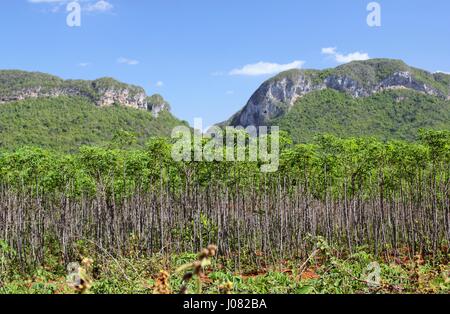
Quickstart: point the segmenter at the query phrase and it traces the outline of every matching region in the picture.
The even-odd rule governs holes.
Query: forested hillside
[[[450,75],[442,73],[432,73],[409,66],[401,60],[381,59],[373,59],[364,61],[356,61],[326,70],[294,69],[279,74],[263,83],[252,96],[244,108],[223,124],[235,126],[264,125],[277,125],[290,134],[298,144],[309,142],[315,135],[330,133],[341,137],[362,136],[373,136],[381,140],[394,139],[415,141],[419,128],[450,130]]]
[[[163,136],[169,137],[173,128],[184,123],[173,117],[169,111],[161,111],[156,118],[150,111],[125,107],[118,105],[107,107],[97,107],[84,98],[63,96],[54,98],[41,98],[24,100],[0,105],[0,148],[11,150],[25,146],[34,146],[66,152],[75,152],[83,145],[93,145],[104,146],[111,145],[115,138],[122,135],[128,135],[130,147],[142,146],[150,137]]]
[[[395,139],[411,141],[418,141],[418,132],[421,128],[440,130],[450,130],[450,101],[438,97],[430,96],[410,90],[391,90],[378,93],[366,98],[354,98],[342,92],[331,90],[313,92],[297,100],[291,110],[283,116],[270,121],[270,125],[276,125],[290,134],[296,143],[308,143],[319,134],[333,134],[340,137],[369,136],[384,140]]]

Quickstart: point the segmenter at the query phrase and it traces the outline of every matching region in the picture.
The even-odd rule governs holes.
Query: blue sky
[[[160,93],[170,102],[175,116],[193,123],[194,117],[202,117],[207,125],[225,120],[242,107],[260,84],[276,72],[290,67],[321,68],[334,67],[351,59],[383,57],[403,59],[407,64],[433,71],[450,72],[450,0],[378,0],[381,7],[381,27],[369,27],[366,21],[368,0],[309,0],[111,0],[79,0],[82,8],[81,27],[68,27],[66,23],[68,0],[1,0],[0,5],[0,68],[30,70],[50,73],[66,78],[92,79],[107,76],[144,87],[149,94]]]

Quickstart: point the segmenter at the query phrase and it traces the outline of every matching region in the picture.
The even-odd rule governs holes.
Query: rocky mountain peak
[[[88,99],[100,107],[108,107],[116,104],[122,106],[151,111],[156,118],[162,110],[170,110],[170,106],[160,95],[148,97],[143,88],[137,86],[126,84],[110,78],[103,78],[92,81],[76,80],[64,80],[55,76],[37,72],[30,72],[11,70],[0,71],[0,104],[5,103],[33,98],[50,98],[62,96],[83,97]]]
[[[366,61],[358,61],[343,65],[334,69],[318,70],[292,70],[281,73],[275,77],[263,83],[261,87],[254,93],[244,108],[230,119],[228,124],[236,126],[264,125],[270,120],[281,116],[290,111],[298,99],[312,92],[325,89],[331,89],[348,94],[355,98],[368,97],[376,93],[391,89],[410,89],[427,95],[450,99],[450,75],[439,73],[432,74],[426,71],[410,67],[400,60],[380,59],[374,59]]]

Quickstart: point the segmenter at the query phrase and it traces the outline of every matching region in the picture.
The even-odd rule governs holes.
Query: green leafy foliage
[[[126,132],[118,135],[115,147],[84,146],[74,155],[37,148],[26,148],[0,154],[1,205],[6,214],[7,231],[22,228],[20,233],[3,233],[8,237],[0,240],[0,293],[71,293],[66,284],[64,264],[88,256],[95,260],[92,293],[151,293],[157,272],[163,269],[173,272],[181,266],[195,260],[195,255],[181,253],[190,252],[193,245],[216,242],[218,235],[226,235],[218,258],[200,279],[204,293],[218,293],[224,284],[231,283],[234,293],[449,293],[448,244],[444,214],[448,213],[448,191],[450,155],[450,132],[421,130],[418,144],[399,141],[383,142],[373,138],[352,138],[342,139],[329,135],[318,136],[311,144],[293,144],[284,133],[279,172],[271,175],[260,173],[256,163],[236,162],[175,162],[171,157],[172,142],[163,138],[151,138],[142,149],[127,148],[134,136]],[[301,210],[303,193],[318,218],[312,230],[321,236],[311,236],[304,231],[299,239],[301,225],[315,223],[301,215],[296,220],[287,218],[293,210]],[[380,264],[382,282],[375,288],[367,284],[367,266],[374,261]],[[347,202],[359,221],[349,228],[345,208],[336,205]],[[220,201],[220,207],[230,206],[218,216],[206,204],[225,195]],[[170,278],[174,292],[182,287],[183,281],[179,274]],[[296,207],[282,213],[292,194],[296,200]],[[335,213],[327,225],[324,208],[332,208]],[[282,193],[284,199],[272,208],[268,202]],[[242,225],[244,221],[262,222],[266,219],[267,225]],[[169,191],[178,197],[171,198],[169,205],[175,211],[167,211],[165,198],[173,197]],[[411,217],[415,220],[403,219],[403,202]],[[186,288],[191,292],[199,286],[190,282]],[[152,192],[141,203],[137,200],[148,191]],[[254,201],[259,197],[267,197],[267,203]],[[91,224],[99,212],[101,216],[96,224]],[[261,206],[251,208],[248,200]],[[246,211],[236,209],[241,203]],[[105,233],[110,226],[119,226]]]
[[[287,131],[297,143],[309,142],[318,134],[328,133],[341,137],[364,136],[374,137],[383,140],[397,139],[401,140],[414,141],[418,140],[418,130],[424,128],[442,130],[450,130],[450,101],[406,90],[386,91],[367,98],[355,98],[334,90],[325,90],[311,93],[298,100],[290,112],[283,116],[272,121],[271,125],[278,125],[283,130]]]
[[[118,140],[118,134],[127,135],[136,138],[125,144],[130,147],[141,147],[152,136],[170,136],[172,129],[176,126],[183,124],[166,111],[161,112],[157,118],[153,117],[151,112],[118,106],[103,108],[96,107],[85,98],[58,97],[55,98],[32,99],[0,105],[0,149],[6,149],[10,150],[29,145],[66,152],[76,152],[80,146],[89,145],[108,146],[113,140]]]
[[[432,263],[413,259],[404,256],[383,260],[366,253],[364,247],[358,248],[357,252],[347,256],[337,256],[333,254],[334,247],[321,245],[317,256],[304,265],[304,261],[291,261],[265,268],[259,268],[247,273],[237,273],[227,259],[212,260],[212,264],[204,268],[204,273],[200,278],[204,294],[219,294],[224,284],[229,283],[230,294],[390,294],[419,293],[448,294],[450,290],[450,267],[445,261]],[[196,259],[197,254],[174,254],[167,256],[156,254],[149,256],[137,256],[132,252],[128,255],[113,259],[100,253],[89,251],[94,258],[94,279],[89,294],[152,294],[156,285],[156,275],[161,269],[165,269],[171,274],[169,280],[173,292],[177,292],[185,286],[183,275],[176,273],[177,268]],[[47,265],[27,275],[17,273],[7,277],[0,288],[0,294],[74,294],[67,282],[67,271],[63,268]],[[375,263],[379,266],[379,282],[373,285],[368,281],[370,269],[369,265]],[[193,280],[186,285],[187,291],[195,291],[198,283]]]

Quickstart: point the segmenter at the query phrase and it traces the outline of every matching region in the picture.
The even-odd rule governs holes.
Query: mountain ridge
[[[170,105],[158,94],[148,96],[143,88],[135,85],[123,83],[109,77],[105,77],[94,80],[66,80],[50,74],[39,72],[30,72],[19,70],[0,70],[0,104],[29,99],[42,98],[49,98],[65,96],[86,98],[99,107],[107,107],[117,104],[127,107],[151,111],[156,118],[164,110],[170,111]]]
[[[329,133],[341,136],[373,136],[383,139],[414,140],[420,128],[450,129],[450,75],[442,73],[432,73],[409,66],[401,60],[383,59],[372,59],[365,61],[356,61],[330,69],[321,70],[307,69],[296,69],[283,72],[265,81],[254,93],[244,108],[219,126],[278,126],[291,135],[295,142],[308,142],[317,134]],[[66,80],[46,73],[15,70],[0,70],[0,137],[0,147],[14,148],[16,144],[31,145],[35,144],[46,147],[64,146],[66,151],[83,144],[105,144],[113,138],[115,132],[122,130],[136,134],[140,145],[144,144],[146,138],[153,136],[170,136],[172,127],[188,124],[171,115],[169,103],[159,94],[148,96],[142,87],[120,82],[112,78],[102,78],[95,80]]]
[[[2,70],[0,74],[0,149],[12,150],[25,146],[34,146],[66,152],[75,152],[83,145],[109,146],[114,144],[118,137],[125,136],[132,147],[143,147],[148,139],[152,137],[169,137],[174,127],[188,124],[173,116],[170,112],[170,105],[159,93],[148,97],[144,89],[140,87],[120,82],[111,78],[101,78],[93,81],[85,80],[64,80],[56,76],[39,72],[29,72],[17,70]]]
[[[265,81],[252,96],[243,109],[238,112],[222,125],[241,126],[246,127],[251,125],[255,126],[270,125],[271,121],[289,113],[299,99],[312,92],[330,89],[342,92],[354,98],[366,98],[383,91],[395,89],[405,89],[412,90],[426,95],[440,98],[444,100],[450,100],[450,75],[442,73],[431,73],[408,65],[401,60],[387,59],[372,59],[364,61],[356,61],[345,64],[332,69],[319,70],[307,69],[295,69],[283,72]]]

